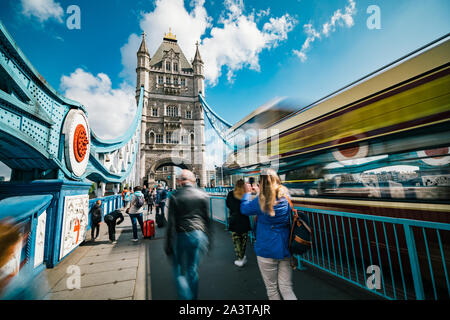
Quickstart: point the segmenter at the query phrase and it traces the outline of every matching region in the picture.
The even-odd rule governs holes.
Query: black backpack
[[[293,206],[291,201],[288,197],[287,199],[291,208],[292,215],[291,224],[290,236],[289,241],[289,249],[291,254],[303,255],[310,250],[312,245],[311,238],[311,228],[309,224],[309,220],[307,216],[302,212],[296,210]]]
[[[138,209],[144,205],[145,201],[145,200],[144,196],[136,196],[136,200],[134,204],[134,206]]]

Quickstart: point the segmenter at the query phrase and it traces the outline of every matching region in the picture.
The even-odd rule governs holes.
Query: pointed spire
[[[198,62],[203,63],[203,62],[200,55],[199,48],[199,44],[197,40],[196,45],[196,51],[193,62]]]
[[[142,41],[140,46],[138,52],[139,53],[143,52],[148,54],[149,53],[147,48],[145,39],[146,35],[145,30],[142,34]]]

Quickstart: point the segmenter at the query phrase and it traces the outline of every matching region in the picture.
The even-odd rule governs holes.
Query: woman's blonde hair
[[[286,197],[289,195],[288,191],[286,187],[282,186],[281,181],[276,172],[272,169],[268,169],[261,173],[260,183],[259,204],[262,211],[269,214],[271,216],[275,216],[274,206],[279,198]]]
[[[236,182],[235,187],[233,193],[234,197],[240,200],[243,196],[245,193],[245,185],[244,180],[241,179]]]

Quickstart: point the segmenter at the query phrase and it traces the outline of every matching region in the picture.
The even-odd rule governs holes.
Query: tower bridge
[[[96,199],[89,199],[88,191],[94,181],[98,199],[103,200],[103,214],[108,213],[123,206],[119,192],[122,185],[152,185],[159,181],[175,187],[173,166],[193,170],[200,188],[206,186],[205,150],[205,117],[230,151],[225,174],[240,177],[257,177],[261,169],[277,161],[282,179],[291,189],[296,209],[306,212],[312,224],[313,243],[308,255],[296,256],[299,266],[294,274],[296,289],[302,299],[419,299],[448,297],[449,235],[448,211],[448,182],[449,60],[449,42],[447,36],[350,85],[346,88],[295,112],[284,109],[277,113],[277,121],[268,123],[264,113],[273,110],[259,109],[234,126],[219,116],[205,100],[204,65],[197,43],[194,59],[189,63],[171,30],[164,36],[158,49],[151,55],[147,47],[145,33],[137,53],[136,113],[131,125],[121,137],[107,140],[99,138],[90,126],[86,107],[57,93],[33,67],[0,22],[0,161],[12,169],[11,181],[0,183],[0,219],[12,218],[27,236],[19,258],[24,264],[23,273],[48,276],[50,289],[45,298],[66,299],[174,299],[170,269],[163,255],[164,229],[157,229],[157,238],[130,245],[130,219],[120,227],[117,244],[107,243],[104,223],[101,237],[105,241],[97,247],[85,243],[90,225],[89,209]],[[239,275],[226,264],[233,260],[225,195],[231,189],[222,187],[207,190],[210,194],[210,214],[219,244],[213,250],[213,257],[203,270],[203,299],[265,298],[263,283],[258,280],[256,258],[251,248],[247,249],[252,263]],[[387,163],[416,165],[428,175],[402,175],[402,180],[413,180],[414,185],[404,185],[395,181],[379,181],[373,168],[385,168]],[[260,121],[260,128],[271,128],[280,133],[254,139],[248,137],[238,149],[233,141],[239,128]],[[63,269],[76,264],[83,269],[84,281],[79,292],[63,286],[67,279]],[[367,267],[379,266],[382,273],[380,287],[368,285]],[[251,154],[253,146],[264,146],[267,151],[266,157],[244,157],[244,162],[238,164],[239,154]],[[356,177],[351,186],[341,178],[349,171]],[[113,184],[113,196],[105,197],[105,184]],[[389,112],[381,110],[385,102]],[[217,290],[217,282],[224,290]],[[236,295],[236,287],[243,289]]]

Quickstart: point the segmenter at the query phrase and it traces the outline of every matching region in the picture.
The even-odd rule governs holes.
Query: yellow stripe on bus
[[[274,156],[296,150],[337,140],[346,136],[362,134],[371,131],[438,114],[450,110],[450,76],[444,76],[444,77],[434,80],[411,89],[335,117],[318,123],[310,127],[305,128],[282,137],[278,140],[273,140],[269,143],[268,154]]]

